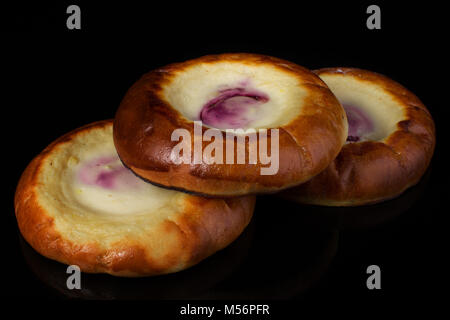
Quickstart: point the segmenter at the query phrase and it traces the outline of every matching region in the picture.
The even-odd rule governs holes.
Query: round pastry
[[[193,265],[229,244],[238,237],[250,221],[253,211],[255,198],[251,196],[228,199],[208,199],[157,187],[142,181],[122,165],[115,150],[112,135],[112,119],[91,124],[73,131],[56,140],[31,162],[20,179],[15,196],[15,210],[19,228],[26,241],[37,251],[47,257],[69,265],[78,265],[82,271],[92,273],[107,273],[118,276],[143,276],[169,273],[179,271]]]
[[[113,135],[117,151],[124,164],[143,179],[160,186],[211,196],[236,196],[245,194],[274,192],[306,181],[327,167],[336,156],[344,143],[347,135],[347,122],[344,111],[336,98],[318,76],[302,67],[287,61],[271,57],[253,54],[223,54],[207,56],[185,62],[172,64],[146,74],[130,88],[122,101],[115,118]],[[185,142],[188,148],[179,153],[183,161],[181,162],[174,151],[181,142]],[[181,138],[175,133],[183,129],[186,134]],[[245,156],[239,160],[240,149]],[[201,127],[196,131],[195,126],[199,122]],[[218,148],[212,152],[212,143]],[[255,133],[254,140],[250,136],[251,132]]]
[[[347,141],[338,156],[327,169],[303,185],[287,190],[281,195],[299,202],[330,206],[354,206],[375,203],[395,197],[418,182],[428,167],[435,147],[435,129],[433,119],[424,104],[412,93],[396,82],[380,74],[359,69],[347,68],[327,68],[316,71],[338,98],[346,111],[349,125]]]

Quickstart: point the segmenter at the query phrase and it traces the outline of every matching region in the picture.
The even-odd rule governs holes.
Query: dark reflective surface
[[[277,201],[285,201],[284,206],[300,214],[304,215],[306,220],[313,225],[323,225],[334,226],[341,230],[354,230],[372,228],[387,222],[401,215],[413,207],[416,202],[421,198],[429,182],[432,169],[430,166],[420,181],[414,186],[408,189],[398,197],[379,203],[371,205],[352,207],[330,207],[298,204],[287,200],[281,199]]]
[[[278,213],[275,220],[271,214],[255,212],[255,217],[241,236],[228,247],[193,267],[178,273],[148,278],[120,278],[99,274],[82,274],[82,290],[67,290],[66,285],[67,276],[66,266],[43,257],[36,252],[20,237],[21,247],[26,261],[31,270],[46,285],[55,289],[60,295],[72,298],[95,299],[194,299],[287,298],[297,295],[307,290],[325,272],[336,252],[338,237],[337,231],[331,228],[312,228],[301,215],[287,211]]]

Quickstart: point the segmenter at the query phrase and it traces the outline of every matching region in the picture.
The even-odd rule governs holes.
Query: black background
[[[442,75],[448,70],[447,35],[443,7],[406,3],[396,6],[378,2],[382,12],[382,30],[367,30],[366,25],[368,3],[358,5],[275,1],[270,3],[210,2],[201,4],[168,2],[143,6],[131,3],[94,5],[88,2],[73,1],[81,7],[82,30],[66,30],[66,12],[69,2],[7,5],[1,8],[3,96],[1,126],[5,210],[2,215],[2,295],[5,300],[64,300],[64,296],[32,270],[24,257],[14,215],[13,196],[18,179],[29,161],[52,141],[64,133],[90,122],[113,117],[124,93],[143,73],[166,64],[207,54],[229,52],[254,52],[287,59],[311,69],[336,66],[358,67],[382,73],[401,83],[416,94],[431,111],[437,126],[437,146],[431,167],[422,183],[399,200],[384,205],[353,210],[323,210],[286,203],[274,197],[260,197],[251,227],[248,254],[241,255],[235,267],[209,289],[159,295],[152,292],[151,298],[197,299],[263,299],[295,299],[290,302],[272,302],[275,313],[299,311],[303,306],[336,302],[345,310],[366,304],[370,310],[406,303],[409,309],[422,305],[432,309],[439,305],[448,272],[443,262],[448,254],[445,223],[448,173],[444,154],[447,143],[444,137],[448,112],[448,86]],[[145,288],[152,285],[165,287],[166,279],[152,280],[142,288],[124,290],[122,286],[137,285],[105,278],[91,278],[94,288],[86,294],[91,298],[149,299]],[[311,285],[292,286],[299,270],[322,270],[313,261],[322,253],[324,240],[338,232],[335,254],[329,264]],[[380,265],[382,273],[382,290],[366,289],[366,267],[372,264]],[[380,215],[391,215],[397,215],[381,225],[348,229],[347,222],[362,215],[369,221]],[[172,304],[159,304],[171,317],[176,315],[177,307]],[[38,260],[39,268],[55,268],[61,272],[61,265]],[[189,270],[170,280],[176,283],[191,277]],[[220,263],[220,255],[231,256],[226,261],[238,259],[231,249],[214,258]],[[213,271],[209,267],[199,266],[196,276]],[[103,286],[111,280],[114,284],[100,295]],[[312,276],[305,272],[303,283]]]

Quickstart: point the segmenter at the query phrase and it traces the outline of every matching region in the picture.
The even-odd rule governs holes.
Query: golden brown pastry
[[[115,150],[112,135],[112,119],[94,123],[75,130],[57,139],[30,163],[21,177],[15,196],[15,210],[19,228],[26,241],[37,251],[47,257],[66,264],[77,264],[82,271],[92,273],[107,273],[118,276],[145,276],[175,272],[189,267],[231,243],[242,232],[249,222],[253,213],[255,198],[251,196],[229,199],[207,199],[157,187],[142,181],[122,165]]]
[[[435,129],[433,119],[424,104],[412,93],[396,82],[382,75],[365,70],[349,68],[327,68],[316,71],[337,97],[346,111],[349,124],[349,131],[346,143],[333,163],[325,170],[305,184],[285,191],[282,196],[303,203],[331,206],[354,206],[374,203],[395,197],[418,182],[428,167],[435,147]]]
[[[175,63],[147,73],[128,90],[116,114],[114,125],[114,142],[119,155],[124,164],[139,176],[156,185],[211,196],[235,196],[256,193],[274,192],[306,181],[327,167],[336,156],[344,143],[347,135],[347,123],[344,110],[326,85],[315,74],[296,64],[276,58],[253,54],[223,54],[206,56],[185,62]],[[175,163],[171,155],[179,141],[172,141],[172,134],[177,128],[187,129],[191,141],[188,145],[194,144],[194,121],[202,121],[203,126],[198,136],[204,136],[207,129],[215,128],[223,140],[223,156],[216,155],[223,163],[213,162],[206,151],[211,142],[203,140],[201,146],[204,161],[195,164],[195,147],[191,148],[187,158],[191,162]],[[226,142],[234,140],[238,133],[227,138],[225,130],[240,128],[244,130],[255,129],[258,133],[256,142],[259,146],[266,145],[268,151],[278,143],[273,154],[278,162],[273,172],[263,173],[263,169],[271,166],[258,157],[253,164],[248,160],[241,164],[236,161],[238,143],[234,144],[231,158],[236,160],[232,163],[227,163]],[[260,129],[267,129],[267,137],[259,133]],[[245,142],[246,151],[255,144]]]

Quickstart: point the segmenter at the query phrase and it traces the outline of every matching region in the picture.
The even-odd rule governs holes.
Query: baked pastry
[[[424,104],[412,93],[396,82],[382,75],[365,70],[349,68],[328,68],[315,71],[327,84],[340,101],[346,111],[349,124],[347,142],[337,157],[328,168],[306,183],[283,193],[282,196],[303,203],[331,206],[354,206],[374,203],[393,198],[417,183],[425,172],[431,160],[435,145],[435,129],[433,119]]]
[[[238,237],[250,221],[253,211],[255,198],[251,196],[228,199],[207,199],[157,187],[142,181],[122,165],[114,148],[112,136],[112,119],[94,123],[75,130],[61,137],[51,144],[28,165],[19,182],[15,197],[15,210],[19,228],[26,241],[37,251],[47,257],[66,264],[77,264],[82,271],[90,273],[107,273],[118,276],[145,276],[175,272],[193,265],[229,244]]]
[[[223,54],[206,56],[185,62],[175,63],[147,73],[129,89],[122,101],[115,117],[113,134],[116,148],[123,163],[140,177],[157,185],[208,196],[235,196],[248,194],[273,192],[302,183],[325,169],[336,156],[344,143],[347,135],[347,122],[344,111],[336,98],[317,75],[296,64],[272,57],[253,54]],[[182,139],[173,141],[172,134],[178,129],[184,129],[187,134],[189,150],[183,156],[184,162],[174,162],[174,149]],[[240,146],[238,138],[245,135],[236,131],[230,134],[230,129],[256,130],[256,140],[245,139]],[[251,152],[257,148],[260,153],[264,146],[272,158],[269,164],[260,155],[251,162]],[[222,153],[209,153],[212,142],[211,136],[219,140],[218,146]],[[246,161],[239,163],[238,154],[241,147],[245,150]],[[202,126],[196,133],[194,121],[201,121]],[[201,139],[198,149],[195,145],[195,138]],[[213,133],[205,139],[210,128]],[[228,142],[232,147],[227,150]]]

